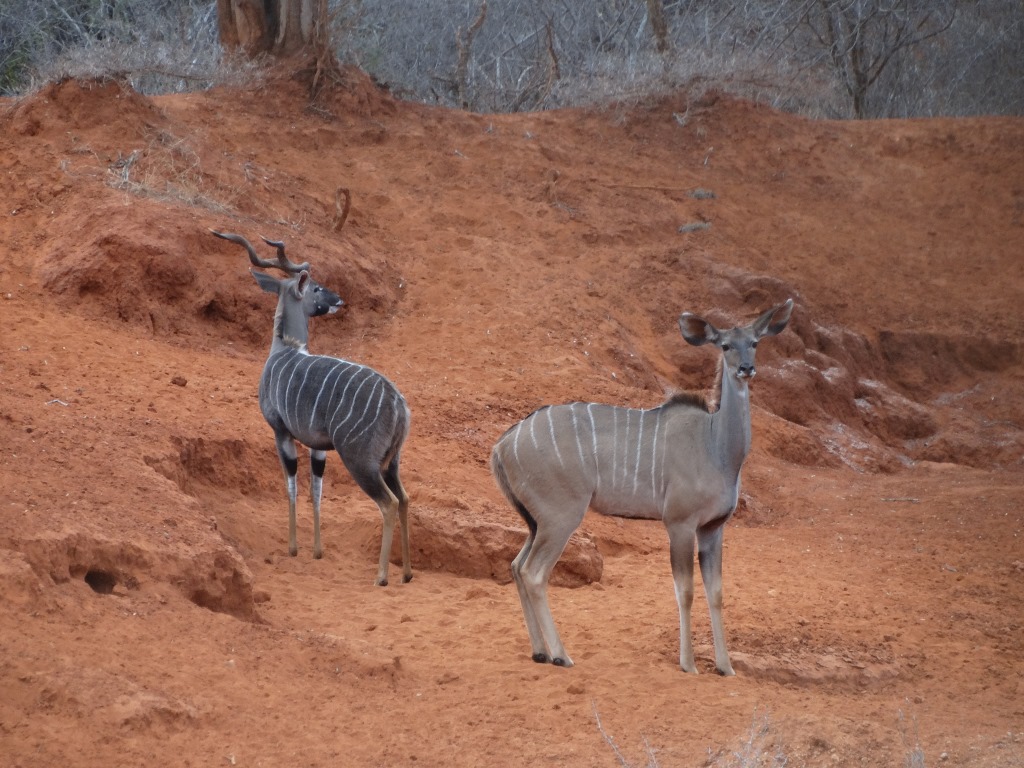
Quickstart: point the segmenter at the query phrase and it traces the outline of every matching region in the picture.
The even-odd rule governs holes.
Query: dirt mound
[[[77,581],[83,582],[97,594],[125,594],[125,590],[138,590],[142,582],[172,585],[191,602],[203,608],[245,620],[256,620],[252,573],[236,552],[225,545],[214,544],[212,549],[195,548],[153,547],[147,543],[139,545],[116,539],[108,540],[86,534],[71,533],[23,540],[19,545],[33,571],[55,584]],[[16,590],[33,596],[36,587],[22,570],[12,569],[10,582],[22,588]]]
[[[256,469],[266,464],[268,459],[276,457],[272,440],[268,440],[264,450],[258,452],[252,449],[249,442],[237,439],[218,440],[201,437],[192,438],[176,436],[172,438],[173,452],[161,456],[149,455],[144,457],[145,463],[178,486],[182,492],[193,496],[200,495],[202,488],[234,489],[244,495],[281,489],[279,479]]]
[[[412,546],[422,567],[449,572],[463,577],[492,579],[500,583],[510,583],[512,579],[509,565],[519,552],[526,539],[526,529],[462,519],[436,510],[421,510],[414,516],[411,528],[414,532]],[[603,569],[603,559],[593,538],[586,534],[575,533],[570,539],[563,554],[551,576],[550,584],[562,587],[576,587],[600,581]],[[372,553],[374,540],[379,552],[379,536],[364,545],[364,550]],[[400,562],[397,549],[392,556],[393,562]]]
[[[88,131],[100,129],[113,135],[140,133],[165,123],[165,115],[151,100],[133,90],[125,84],[112,80],[91,80],[65,79],[48,85],[17,103],[8,114],[10,129],[19,135],[27,137],[58,136],[68,131]]]
[[[189,337],[225,339],[248,348],[268,345],[274,300],[264,296],[247,273],[249,263],[242,248],[226,249],[205,230],[197,228],[181,233],[161,212],[159,205],[144,201],[135,204],[154,212],[139,225],[139,211],[126,207],[120,199],[94,205],[83,226],[72,226],[71,221],[82,221],[80,210],[71,207],[54,220],[54,233],[36,263],[35,273],[43,288],[65,306],[88,316],[112,319],[159,338]],[[364,330],[382,322],[401,296],[400,280],[381,258],[368,257],[350,244],[305,248],[293,241],[289,250],[295,259],[308,250],[316,279],[339,289],[348,303],[359,307],[359,316],[345,325]]]

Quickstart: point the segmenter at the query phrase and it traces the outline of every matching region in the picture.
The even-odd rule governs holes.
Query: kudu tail
[[[392,431],[391,441],[382,462],[382,466],[387,466],[391,464],[395,457],[399,455],[409,432],[411,414],[409,409],[403,398],[399,398],[401,406],[396,414],[394,427]]]
[[[523,518],[529,529],[531,541],[537,531],[537,523],[535,518],[513,491],[497,446],[492,450],[491,461],[491,468],[497,484],[502,492]]]

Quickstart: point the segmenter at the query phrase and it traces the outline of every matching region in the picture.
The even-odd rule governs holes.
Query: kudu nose
[[[740,378],[751,378],[756,375],[756,371],[754,365],[750,364],[741,364],[738,368],[737,373]]]

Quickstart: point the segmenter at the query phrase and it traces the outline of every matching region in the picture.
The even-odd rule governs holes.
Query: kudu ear
[[[254,270],[249,270],[259,286],[265,291],[275,294],[279,294],[281,282],[275,278],[265,273]]]
[[[294,295],[298,299],[302,299],[311,281],[310,274],[308,271],[304,270],[299,273],[293,286]]]
[[[690,345],[698,346],[708,343],[715,343],[720,335],[719,331],[704,319],[690,313],[686,312],[680,315],[678,323],[683,337]]]
[[[761,314],[753,324],[753,331],[758,338],[775,335],[784,330],[788,323],[792,312],[794,304],[792,299],[788,299],[785,303],[768,310]]]

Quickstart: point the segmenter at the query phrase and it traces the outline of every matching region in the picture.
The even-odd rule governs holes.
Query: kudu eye
[[[730,345],[726,343],[721,345],[721,349],[724,351],[728,351],[730,349]]]
[[[751,346],[754,348],[755,348],[758,346],[758,342],[757,341],[753,341]]]

